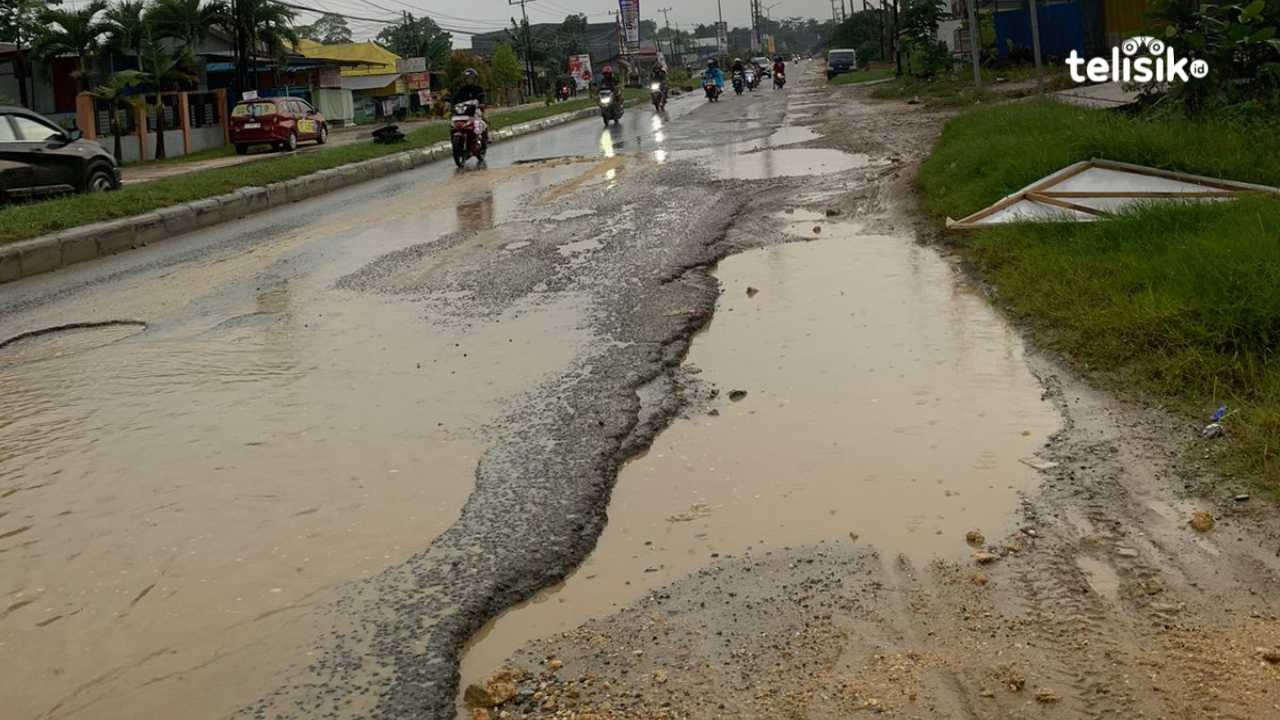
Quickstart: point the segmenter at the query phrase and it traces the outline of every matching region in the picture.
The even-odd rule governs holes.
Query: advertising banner
[[[640,19],[640,0],[619,0],[620,12],[619,18],[624,42],[630,50],[638,50],[640,39],[639,23]]]
[[[425,72],[411,72],[405,74],[404,78],[407,88],[412,91],[416,91],[425,89],[429,89],[429,75]]]
[[[593,75],[591,60],[590,55],[577,55],[569,57],[569,73],[575,79],[578,90],[585,90],[590,86]]]
[[[414,57],[412,58],[401,58],[397,60],[397,71],[401,73],[418,73],[426,71],[426,57]]]

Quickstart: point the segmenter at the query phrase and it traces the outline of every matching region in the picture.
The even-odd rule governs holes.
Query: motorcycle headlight
[[[656,82],[651,84],[651,91],[656,92],[661,91],[661,84]]]
[[[611,99],[607,98],[604,98],[600,100],[600,105],[606,107],[611,104]]]

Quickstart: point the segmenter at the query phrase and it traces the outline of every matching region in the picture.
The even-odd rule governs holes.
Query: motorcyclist
[[[623,84],[620,79],[615,76],[612,66],[607,65],[601,70],[602,78],[600,84],[600,89],[611,91],[616,102],[622,107],[624,99],[623,90]]]
[[[717,60],[713,58],[708,60],[707,64],[707,68],[704,74],[704,82],[708,81],[713,82],[719,90],[723,91],[724,87],[724,75],[718,64]]]
[[[487,146],[489,139],[489,134],[487,122],[484,118],[484,112],[486,104],[486,92],[479,82],[478,72],[472,68],[466,68],[463,72],[461,82],[450,99],[451,105],[457,105],[474,100],[478,102],[477,112],[475,118],[477,128],[480,132],[482,143]]]
[[[775,76],[780,75],[785,76],[786,66],[782,56],[778,54],[775,58],[773,66],[773,72]]]
[[[743,62],[740,58],[735,58],[733,62],[732,68],[732,72],[735,74],[742,72],[745,72],[745,66]]]

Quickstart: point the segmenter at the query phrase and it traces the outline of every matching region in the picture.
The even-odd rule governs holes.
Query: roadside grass
[[[419,128],[408,134],[406,142],[393,145],[378,145],[371,142],[327,148],[311,152],[282,155],[277,158],[189,173],[166,179],[126,186],[117,192],[67,196],[41,202],[0,207],[0,245],[57,232],[82,225],[139,215],[162,208],[212,197],[244,187],[261,186],[348,164],[424,147],[448,139],[449,129],[444,123]],[[493,114],[490,127],[497,129],[591,107],[596,103],[591,97],[554,105]],[[633,103],[648,96],[640,91],[628,92],[626,98]]]
[[[969,65],[957,65],[952,72],[930,79],[920,79],[904,75],[892,82],[878,85],[872,91],[872,96],[881,99],[899,99],[918,98],[927,105],[935,107],[961,107],[995,100],[1029,96],[1038,92],[1034,82],[1036,77],[1034,67],[1016,67],[996,69],[982,68],[983,89],[974,88]],[[1069,88],[1071,83],[1066,71],[1053,66],[1044,69],[1046,92]]]
[[[956,241],[1015,317],[1024,321],[1042,344],[1067,356],[1094,379],[1156,397],[1203,424],[1220,403],[1230,407],[1223,461],[1230,470],[1256,479],[1272,494],[1280,492],[1280,199],[1259,196],[1222,204],[1149,206],[1114,220],[1094,223],[1009,225],[960,235]],[[937,219],[967,215],[1074,161],[1098,157],[1257,183],[1280,185],[1280,126],[1265,134],[1222,123],[1162,119],[1155,121],[1039,101],[996,106],[967,113],[949,123],[917,179],[928,211]]]
[[[852,72],[839,75],[828,81],[828,84],[838,86],[865,83],[894,77],[896,71],[891,67],[869,67]]]

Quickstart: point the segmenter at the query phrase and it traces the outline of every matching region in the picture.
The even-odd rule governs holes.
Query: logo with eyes
[[[1137,54],[1141,49],[1146,48],[1150,55],[1155,56],[1163,55],[1166,49],[1165,43],[1159,39],[1149,36],[1135,36],[1124,41],[1121,46],[1121,50],[1126,56],[1131,57]]]

